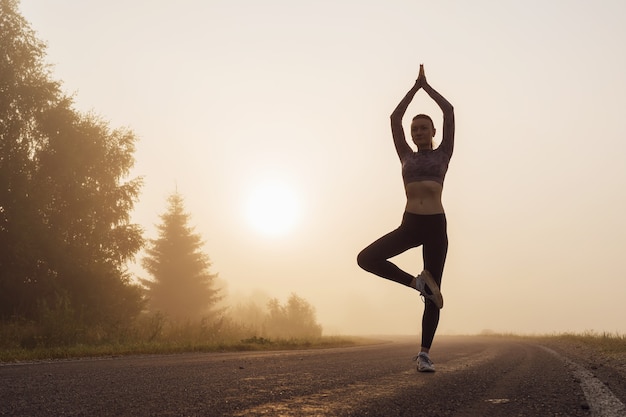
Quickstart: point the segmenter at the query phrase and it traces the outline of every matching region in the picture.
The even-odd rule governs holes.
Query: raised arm
[[[421,67],[418,82],[424,90],[437,104],[443,112],[443,126],[442,141],[439,147],[451,156],[453,152],[454,144],[455,127],[454,112],[454,108],[445,98],[429,85],[423,71],[423,67]]]
[[[391,115],[391,127],[394,144],[399,157],[401,160],[407,154],[413,152],[407,142],[402,124],[403,117],[410,103],[421,86],[419,77],[415,84],[400,102]]]

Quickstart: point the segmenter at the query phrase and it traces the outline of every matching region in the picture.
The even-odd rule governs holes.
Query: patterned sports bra
[[[443,185],[444,180],[448,167],[451,155],[440,146],[437,149],[406,153],[401,157],[402,169],[402,175],[405,186],[411,182],[422,181],[435,181]]]

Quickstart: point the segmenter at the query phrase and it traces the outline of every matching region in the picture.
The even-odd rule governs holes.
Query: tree
[[[94,114],[81,114],[74,109],[72,99],[61,92],[60,83],[51,79],[49,68],[44,62],[45,46],[17,10],[17,0],[0,0],[0,148],[0,318],[15,316],[35,318],[41,309],[61,305],[70,310],[85,324],[124,321],[141,310],[141,293],[125,271],[125,264],[143,245],[140,227],[129,222],[131,212],[142,184],[140,178],[123,182],[134,163],[134,134],[126,129],[113,130]]]
[[[174,321],[193,320],[215,316],[217,302],[222,298],[215,286],[216,275],[209,272],[211,264],[208,255],[201,251],[203,243],[200,236],[188,226],[190,215],[184,212],[184,203],[182,197],[177,191],[168,197],[169,208],[161,217],[162,223],[158,226],[159,238],[150,241],[141,265],[152,275],[152,280],[143,279],[141,281],[147,289],[149,307],[151,311],[162,313]]]
[[[304,299],[295,294],[292,294],[285,305],[281,305],[277,299],[273,299],[268,302],[268,317],[266,323],[266,333],[271,337],[294,338],[302,338],[321,337],[322,333],[322,326],[317,323],[315,311],[314,307]]]

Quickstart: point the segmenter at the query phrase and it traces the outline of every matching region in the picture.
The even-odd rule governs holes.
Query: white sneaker
[[[439,309],[443,309],[443,298],[441,293],[439,287],[430,273],[426,269],[416,277],[415,283],[415,287],[421,294],[424,297],[431,300]],[[431,294],[427,293],[430,291]]]
[[[428,354],[425,352],[420,352],[417,356],[413,358],[413,360],[417,361],[417,371],[420,372],[435,372],[435,368],[433,363],[430,359]]]

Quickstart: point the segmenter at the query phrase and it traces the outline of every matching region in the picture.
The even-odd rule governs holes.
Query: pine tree
[[[211,264],[208,255],[202,252],[203,241],[188,225],[191,216],[185,212],[183,199],[177,191],[168,197],[169,208],[161,217],[162,222],[158,227],[159,237],[150,241],[146,250],[147,255],[142,260],[142,266],[152,275],[152,280],[142,279],[142,283],[147,289],[149,309],[153,312],[160,312],[173,321],[195,321],[202,318],[210,318],[216,314],[215,305],[221,298],[215,282],[217,275],[209,272]]]

